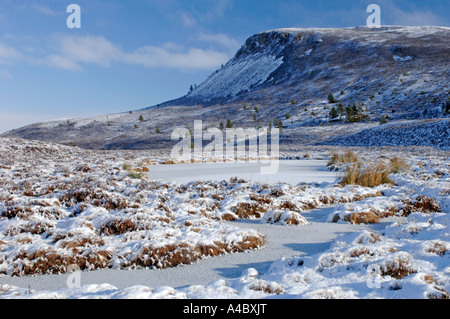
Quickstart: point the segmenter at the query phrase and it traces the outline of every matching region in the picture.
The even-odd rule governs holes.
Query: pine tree
[[[226,127],[229,128],[233,128],[234,125],[233,125],[231,120],[229,118],[227,121]]]
[[[354,120],[354,115],[353,108],[351,106],[347,106],[345,110],[346,112],[346,120],[349,122],[353,122]]]
[[[332,93],[330,92],[328,96],[328,99],[329,103],[333,104],[336,103],[337,103],[337,101],[334,97]]]
[[[330,115],[331,119],[336,119],[338,117],[338,113],[335,107],[334,106],[331,110]]]
[[[342,103],[339,103],[338,106],[338,110],[337,108],[340,117],[342,117],[343,113],[344,115],[345,109]]]
[[[443,111],[443,115],[445,116],[449,114],[450,114],[450,98],[449,96],[442,106]]]

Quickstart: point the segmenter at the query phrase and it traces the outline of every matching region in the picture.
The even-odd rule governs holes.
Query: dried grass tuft
[[[357,185],[365,187],[375,187],[380,185],[389,184],[394,184],[394,182],[388,177],[391,172],[391,168],[387,165],[382,163],[372,164],[364,166],[360,163],[358,163],[348,167],[345,172],[341,182],[342,186],[349,185]]]

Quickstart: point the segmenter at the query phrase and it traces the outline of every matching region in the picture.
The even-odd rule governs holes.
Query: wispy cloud
[[[436,13],[429,10],[426,10],[414,8],[410,9],[397,6],[390,2],[382,7],[382,12],[384,16],[385,22],[384,24],[398,25],[415,26],[424,26],[447,25],[445,19]]]
[[[196,25],[197,24],[197,20],[195,19],[191,13],[187,12],[179,11],[178,14],[179,21],[181,22],[183,26],[188,27],[192,27]]]
[[[241,45],[241,43],[237,40],[228,36],[228,35],[222,33],[216,34],[209,34],[201,32],[197,36],[197,40],[211,43],[216,44],[224,48],[229,52],[233,54],[234,53],[238,50]]]
[[[167,68],[187,70],[198,69],[211,69],[220,65],[229,59],[229,54],[218,50],[189,47],[189,48],[173,43],[166,43],[159,46],[154,46],[148,45],[129,52],[122,50],[120,46],[115,44],[101,36],[61,36],[56,40],[57,46],[55,52],[37,60],[39,64],[57,68],[75,71],[82,70],[84,64],[93,64],[108,68],[113,63],[123,63],[139,65],[150,68]],[[223,37],[224,44],[230,45],[230,43],[225,43],[227,39]]]
[[[62,12],[58,12],[48,7],[41,5],[35,3],[35,4],[32,5],[32,8],[37,12],[41,14],[43,14],[47,16],[57,16],[62,14]]]
[[[23,54],[19,51],[13,47],[0,43],[0,64],[10,63],[19,60],[23,58]]]
[[[184,49],[181,51],[175,51],[165,46],[155,47],[157,46],[145,46],[132,53],[124,54],[123,59],[124,62],[142,65],[148,67],[162,67],[189,70],[187,69],[212,69],[227,61],[229,57],[226,53],[208,49],[190,48]]]

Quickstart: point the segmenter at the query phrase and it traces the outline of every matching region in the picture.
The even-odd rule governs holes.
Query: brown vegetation
[[[263,214],[268,210],[261,205],[262,204],[256,203],[252,203],[242,202],[231,208],[232,212],[236,214],[239,218],[249,219],[250,218],[261,218]]]
[[[345,163],[355,163],[359,160],[357,155],[352,151],[347,151],[342,155],[338,152],[332,154],[330,159],[328,163],[328,166]]]
[[[389,276],[396,279],[401,279],[406,277],[418,271],[415,268],[411,263],[409,258],[404,256],[400,256],[394,260],[385,264],[381,269],[381,276]]]
[[[380,218],[376,213],[372,212],[364,212],[360,213],[355,213],[345,216],[344,220],[353,224],[378,224],[380,219]]]
[[[432,253],[440,256],[444,256],[447,252],[448,251],[446,243],[438,241],[434,243],[432,247],[427,248],[426,250],[428,253]]]
[[[112,221],[101,227],[100,232],[100,234],[108,236],[115,235],[119,235],[137,230],[137,226],[136,225],[132,220],[128,219],[124,220],[118,220]]]

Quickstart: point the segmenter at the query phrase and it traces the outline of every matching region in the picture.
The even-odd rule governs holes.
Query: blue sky
[[[0,132],[35,122],[62,118],[83,117],[133,110],[160,103],[187,94],[190,84],[200,84],[211,73],[229,60],[248,37],[256,33],[276,28],[293,27],[349,27],[365,25],[368,14],[365,9],[372,3],[379,4],[382,9],[382,25],[431,25],[450,26],[450,0],[373,0],[335,1],[313,0],[137,0],[0,0]],[[65,23],[70,14],[65,11],[71,3],[81,6],[81,29],[69,29]]]

